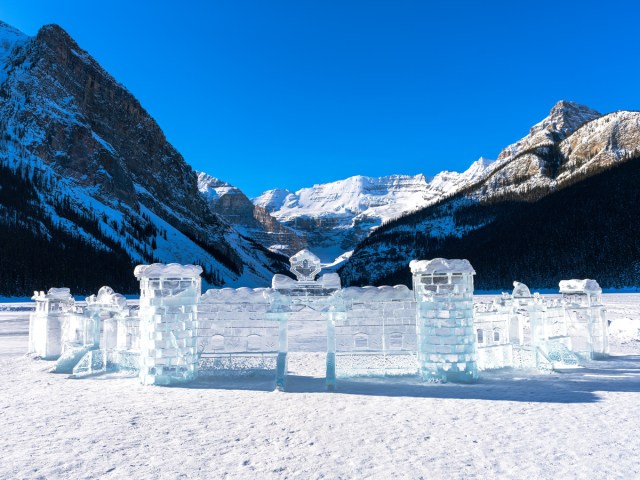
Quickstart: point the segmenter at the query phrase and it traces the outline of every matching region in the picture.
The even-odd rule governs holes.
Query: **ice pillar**
[[[197,306],[200,296],[202,267],[193,265],[165,264],[139,265],[134,272],[140,283],[141,292],[140,303],[140,370],[139,377],[142,384],[168,385],[188,381],[196,378],[198,361],[197,348]]]
[[[429,261],[412,261],[410,265],[413,276],[413,285],[417,303],[416,312],[418,343],[418,361],[421,375],[424,380],[448,381],[468,383],[476,380],[478,376],[476,357],[476,337],[473,324],[473,276],[475,272],[467,260],[434,259]]]
[[[280,391],[284,391],[286,386],[286,379],[288,367],[288,314],[281,312],[276,315],[279,327],[279,346],[277,358],[276,373],[276,388]]]
[[[328,314],[327,323],[327,343],[326,366],[326,384],[327,390],[331,391],[335,390],[336,382],[336,341],[335,330],[336,320],[340,314],[335,312],[335,308],[331,308]]]

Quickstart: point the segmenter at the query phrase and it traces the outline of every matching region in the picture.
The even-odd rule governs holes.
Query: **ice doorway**
[[[340,278],[334,273],[322,275],[319,280],[315,279],[321,268],[320,259],[308,250],[302,250],[291,258],[291,271],[298,280],[279,274],[274,275],[272,283],[272,291],[269,296],[270,302],[269,318],[279,322],[279,346],[276,370],[276,387],[283,391],[288,376],[294,374],[311,375],[315,376],[319,374],[321,362],[312,362],[313,366],[305,362],[296,362],[306,354],[306,358],[319,357],[324,351],[325,359],[325,381],[327,389],[331,390],[335,389],[335,320],[346,311],[342,300]]]
[[[288,358],[287,377],[305,377],[326,379],[326,365],[328,322],[327,315],[307,307],[302,310],[291,315],[288,321]]]

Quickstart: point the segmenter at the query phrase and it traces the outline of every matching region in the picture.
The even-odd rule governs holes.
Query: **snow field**
[[[338,381],[336,393],[326,393],[323,376],[324,354],[303,352],[290,354],[288,392],[273,392],[272,379],[228,379],[197,382],[187,388],[146,387],[125,375],[111,375],[75,380],[47,372],[54,364],[25,357],[28,329],[28,311],[16,310],[15,303],[10,310],[0,308],[0,368],[12,376],[0,385],[0,478],[299,478],[303,479],[326,478],[533,479],[562,478],[640,478],[639,440],[637,434],[640,424],[640,337],[611,336],[612,359],[592,363],[585,369],[548,375],[514,370],[483,375],[477,385],[425,384],[409,379]],[[640,294],[603,295],[610,319],[627,333],[640,324]]]

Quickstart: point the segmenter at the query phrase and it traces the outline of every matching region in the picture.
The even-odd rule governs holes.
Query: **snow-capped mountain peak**
[[[6,194],[0,202],[0,227],[6,238],[22,235],[18,248],[33,250],[32,246],[51,240],[48,253],[57,258],[64,251],[67,264],[62,268],[52,268],[56,275],[45,278],[49,282],[87,276],[76,274],[88,264],[96,264],[95,270],[109,273],[105,279],[127,292],[135,288],[134,276],[125,274],[132,264],[162,262],[197,263],[203,266],[205,283],[212,285],[230,284],[265,285],[284,259],[272,254],[240,234],[212,213],[196,187],[196,177],[191,167],[167,140],[160,127],[133,95],[110,75],[58,25],[46,25],[32,38],[5,24],[0,24],[0,166],[3,170],[3,192],[10,185],[13,189],[9,201]],[[6,271],[24,285],[29,285],[32,272],[17,260]],[[7,218],[20,219],[19,224],[8,222]]]
[[[303,236],[281,224],[261,206],[253,204],[240,189],[224,181],[202,172],[198,172],[198,189],[212,212],[222,217],[239,232],[255,241],[269,250],[290,256],[306,246],[306,240]]]
[[[3,53],[11,50],[16,43],[26,41],[29,37],[25,34],[19,30],[5,23],[0,20],[0,52]]]
[[[311,249],[318,254],[324,262],[330,262],[343,253],[352,249],[380,224],[435,202],[479,180],[493,165],[492,161],[480,158],[463,173],[443,171],[428,180],[423,174],[413,175],[390,175],[381,177],[355,176],[329,183],[319,184],[293,192],[285,189],[269,190],[253,200],[255,205],[263,207],[282,223],[297,230],[305,232]]]
[[[498,161],[487,166],[488,170],[475,182],[449,198],[392,222],[375,231],[353,253],[340,272],[344,284],[371,283],[406,278],[408,260],[433,256],[468,258],[479,271],[487,272],[481,281],[493,288],[512,275],[530,276],[543,287],[557,282],[558,264],[568,269],[586,269],[607,277],[611,265],[617,264],[626,284],[634,284],[637,273],[628,259],[629,239],[637,237],[637,218],[628,213],[637,203],[637,174],[640,156],[640,111],[619,111],[604,115],[586,107],[562,100],[554,106],[548,116],[531,128],[528,135],[503,150]],[[624,232],[624,247],[608,238],[609,231]]]
[[[571,101],[561,100],[553,106],[548,116],[533,126],[530,130],[529,134],[517,142],[508,146],[502,150],[498,157],[498,163],[504,163],[518,154],[528,149],[542,145],[551,144],[565,139],[584,124],[594,119],[602,116],[600,113],[588,107]]]
[[[15,28],[1,21],[0,22],[0,83],[6,79],[6,70],[8,66],[8,61],[15,48],[25,43],[29,38],[27,35]]]
[[[283,206],[287,198],[292,192],[286,189],[275,188],[264,192],[258,197],[252,199],[252,201],[255,205],[263,207],[266,211],[271,212],[278,210]]]
[[[203,172],[198,172],[198,189],[206,199],[215,200],[229,193],[235,192],[239,192],[239,189],[224,181]]]

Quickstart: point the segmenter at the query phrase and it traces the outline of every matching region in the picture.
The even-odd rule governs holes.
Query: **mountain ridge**
[[[238,232],[219,216],[212,212],[198,191],[195,172],[167,140],[159,126],[131,93],[108,73],[58,25],[43,26],[34,37],[18,36],[18,42],[0,41],[4,52],[0,88],[0,162],[21,176],[24,192],[39,208],[21,212],[33,235],[27,242],[37,244],[38,239],[56,237],[56,248],[64,248],[69,236],[79,238],[96,251],[117,251],[128,259],[125,264],[146,263],[156,261],[203,264],[205,285],[260,285],[268,283],[273,273],[286,267],[286,259],[263,248]],[[29,276],[19,262],[38,265],[36,259],[22,258],[7,266],[12,275],[19,277]],[[66,275],[70,276],[82,261],[71,252]],[[15,29],[4,27],[0,39],[16,36]],[[112,279],[131,290],[135,283],[129,270],[130,282]],[[11,236],[10,225],[0,225],[0,236]],[[61,272],[50,281],[65,280],[65,275]],[[16,205],[2,209],[16,211]]]
[[[504,148],[495,162],[481,157],[462,173],[443,171],[431,177],[421,175],[355,176],[298,190],[272,189],[250,201],[238,188],[211,176],[200,177],[173,146],[139,101],[57,25],[45,25],[32,38],[0,21],[0,166],[4,176],[0,184],[0,243],[7,254],[0,264],[8,277],[0,282],[0,293],[23,294],[41,281],[52,287],[70,277],[89,279],[71,286],[86,293],[96,288],[100,273],[108,272],[102,279],[126,293],[136,289],[130,270],[135,263],[168,262],[203,264],[205,286],[259,286],[269,284],[272,274],[286,270],[286,256],[308,247],[334,268],[343,262],[340,270],[344,284],[375,283],[398,276],[412,258],[426,258],[434,252],[463,254],[462,245],[479,255],[468,239],[477,238],[499,250],[511,251],[506,245],[486,240],[494,228],[506,238],[517,239],[509,224],[520,225],[516,206],[540,218],[539,204],[561,209],[558,198],[570,203],[563,191],[579,192],[582,183],[590,180],[610,206],[610,194],[600,181],[607,176],[631,188],[615,170],[622,165],[636,166],[640,150],[640,112],[622,110],[604,115],[579,103],[561,100],[522,138]],[[618,266],[620,260],[607,250],[609,257],[594,255]],[[627,190],[619,193],[628,205],[635,197]],[[597,208],[604,224],[612,223]],[[628,228],[634,230],[636,218],[632,216]],[[51,255],[43,260],[41,245]],[[478,255],[479,265],[488,260]],[[621,267],[628,279],[634,276]]]

